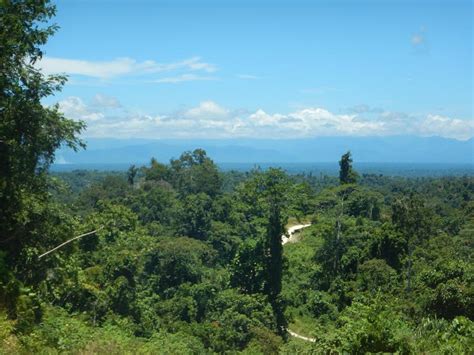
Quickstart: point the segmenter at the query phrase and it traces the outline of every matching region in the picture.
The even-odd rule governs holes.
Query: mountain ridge
[[[200,148],[205,149],[210,157],[216,162],[235,163],[279,162],[284,163],[327,162],[338,160],[344,152],[351,150],[356,161],[361,162],[417,163],[451,163],[474,164],[474,138],[464,141],[437,137],[391,136],[385,137],[325,137],[294,139],[194,139],[190,140],[176,139],[153,140],[149,139],[131,139],[93,138],[87,139],[88,146],[87,150],[76,153],[69,149],[62,148],[57,155],[57,164],[70,163],[74,164],[91,163],[95,164],[126,163],[144,164],[148,162],[152,156],[162,162],[167,162],[173,158],[177,158],[184,151]]]

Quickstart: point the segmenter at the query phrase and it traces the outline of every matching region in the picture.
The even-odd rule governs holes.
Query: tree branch
[[[69,243],[73,241],[88,235],[94,234],[104,228],[104,226],[101,227],[97,229],[83,234],[75,237],[71,239],[66,241],[52,249],[44,253],[38,257],[40,259],[45,256],[60,248]]]

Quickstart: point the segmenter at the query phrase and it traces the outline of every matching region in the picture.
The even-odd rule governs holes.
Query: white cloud
[[[98,106],[93,104],[97,99],[97,95],[89,106],[78,97],[70,97],[60,102],[60,108],[69,118],[85,120],[88,124],[86,136],[93,137],[109,137],[126,138],[130,137],[151,138],[224,138],[239,137],[262,138],[291,138],[325,136],[375,136],[398,135],[439,136],[464,140],[474,136],[474,121],[464,120],[437,115],[415,116],[403,113],[386,111],[365,116],[357,113],[347,114],[337,114],[323,108],[313,107],[301,109],[287,114],[277,113],[268,113],[261,109],[251,112],[243,110],[233,110],[223,107],[212,101],[201,102],[198,106],[165,115],[147,115],[108,105]],[[107,98],[106,103],[111,102],[111,98]]]
[[[42,60],[38,62],[37,66],[42,69],[45,74],[52,74],[63,73],[71,75],[78,75],[102,79],[108,79],[128,75],[140,75],[167,72],[179,70],[192,71],[214,72],[218,69],[215,65],[201,61],[201,57],[193,57],[185,60],[172,63],[159,63],[152,60],[138,61],[131,58],[119,58],[109,61],[91,61],[50,57],[45,56]]]
[[[200,118],[219,120],[224,119],[228,117],[230,112],[229,110],[222,107],[212,101],[204,101],[199,104],[199,106],[190,109],[184,112],[183,116],[190,119],[202,119]]]
[[[99,111],[93,109],[88,105],[83,102],[83,100],[78,97],[69,97],[59,102],[59,109],[69,118],[85,121],[87,123],[95,121],[99,121],[105,117],[103,113]]]
[[[169,83],[174,84],[183,82],[194,81],[208,81],[219,80],[215,77],[203,76],[196,75],[194,74],[182,74],[182,75],[171,77],[167,77],[151,81],[157,83]]]
[[[466,140],[473,137],[474,127],[474,120],[467,120],[453,119],[445,116],[437,115],[427,115],[426,119],[421,122],[418,128],[418,132],[423,136],[442,135],[443,137],[459,139]]]

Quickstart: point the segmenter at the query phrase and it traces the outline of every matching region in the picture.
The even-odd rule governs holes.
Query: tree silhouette
[[[349,150],[347,153],[343,154],[340,161],[339,160],[340,170],[339,176],[340,182],[340,184],[348,184],[355,183],[357,182],[358,174],[352,168],[352,160],[351,153]]]

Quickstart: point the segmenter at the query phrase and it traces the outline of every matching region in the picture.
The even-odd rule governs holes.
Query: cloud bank
[[[103,95],[96,95],[89,104],[77,97],[68,97],[59,103],[60,109],[68,117],[86,121],[88,127],[85,136],[91,137],[144,138],[232,138],[240,137],[257,138],[297,138],[321,136],[377,136],[400,135],[435,136],[465,140],[474,136],[474,122],[445,116],[430,114],[423,116],[415,116],[404,113],[359,107],[347,114],[337,114],[323,108],[309,107],[289,113],[269,113],[261,109],[251,112],[247,110],[233,110],[222,106],[212,101],[201,102],[198,106],[162,115],[154,115],[135,112],[124,107],[114,98]]]
[[[52,74],[63,73],[69,75],[77,75],[99,79],[109,79],[126,76],[152,74],[162,73],[176,71],[181,71],[192,72],[199,71],[207,73],[212,73],[218,70],[214,64],[203,62],[200,57],[193,57],[180,61],[169,63],[159,63],[152,60],[138,61],[129,57],[115,59],[110,61],[91,61],[50,57],[45,56],[37,65],[46,74]]]

